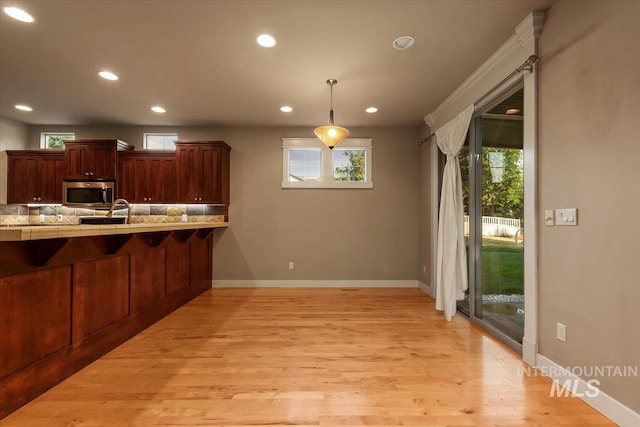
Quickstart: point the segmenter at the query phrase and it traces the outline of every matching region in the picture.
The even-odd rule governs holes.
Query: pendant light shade
[[[334,85],[337,84],[337,80],[333,79],[329,79],[326,83],[331,87],[331,99],[329,119],[329,125],[317,127],[314,131],[315,135],[330,149],[332,149],[350,135],[350,131],[345,128],[334,125],[332,89]]]

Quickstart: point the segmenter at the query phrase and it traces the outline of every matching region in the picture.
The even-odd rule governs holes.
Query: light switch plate
[[[568,208],[564,209],[555,209],[555,222],[557,226],[577,226],[577,208]]]
[[[554,210],[552,209],[550,210],[546,210],[544,211],[545,225],[548,226],[552,226],[555,224],[554,221]]]

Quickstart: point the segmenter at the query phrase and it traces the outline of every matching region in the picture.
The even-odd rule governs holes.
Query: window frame
[[[356,149],[365,151],[365,180],[356,182],[352,181],[334,181],[334,173],[333,156],[332,151],[317,138],[282,138],[282,180],[281,185],[282,189],[291,188],[334,188],[342,189],[373,188],[372,169],[372,138],[347,138],[336,148],[340,150]],[[319,181],[289,181],[289,154],[291,149],[321,149],[321,175]]]
[[[178,133],[176,132],[146,132],[144,133],[143,134],[143,149],[146,150],[152,150],[171,151],[175,151],[176,147],[175,146],[175,141],[179,141]],[[172,136],[175,135],[174,145],[173,149],[167,148],[148,148],[147,143],[147,137],[150,136]]]
[[[76,132],[41,132],[40,135],[40,149],[59,150],[63,150],[65,147],[59,148],[49,147],[47,143],[47,137],[52,136],[68,136],[72,135],[74,138],[69,140],[76,140]],[[62,138],[65,139],[70,139],[68,138]]]

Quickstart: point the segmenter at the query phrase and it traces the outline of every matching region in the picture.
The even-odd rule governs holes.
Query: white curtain
[[[456,312],[456,301],[464,299],[464,294],[468,287],[468,279],[466,253],[463,228],[463,209],[462,186],[458,154],[464,143],[474,109],[472,104],[456,117],[436,131],[437,145],[446,156],[446,163],[444,168],[438,226],[438,233],[436,263],[436,309],[444,312],[446,320],[450,321]]]

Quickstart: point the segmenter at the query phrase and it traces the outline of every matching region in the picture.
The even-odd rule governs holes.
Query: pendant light
[[[315,135],[330,149],[332,149],[346,138],[351,133],[345,128],[334,125],[333,110],[333,96],[332,94],[333,86],[337,84],[337,80],[334,79],[330,79],[325,82],[331,87],[331,99],[329,121],[329,125],[317,127],[314,131]]]

